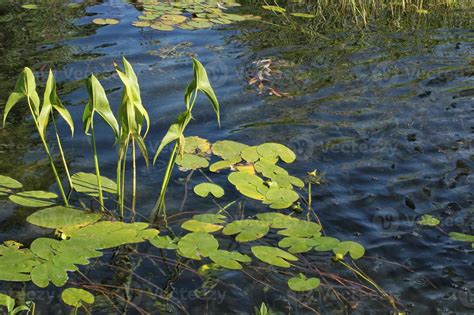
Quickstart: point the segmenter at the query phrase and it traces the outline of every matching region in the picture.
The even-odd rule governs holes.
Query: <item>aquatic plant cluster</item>
[[[27,222],[36,226],[54,230],[54,238],[41,237],[36,239],[27,247],[13,240],[0,245],[0,281],[31,282],[42,289],[52,284],[60,288],[68,283],[70,273],[78,272],[81,266],[87,265],[103,255],[103,250],[130,244],[148,242],[156,248],[174,251],[183,258],[200,261],[205,259],[207,265],[213,268],[240,269],[256,261],[279,268],[291,268],[300,259],[299,255],[312,251],[332,252],[334,261],[362,274],[344,262],[345,258],[359,259],[365,254],[364,246],[352,241],[341,241],[323,234],[321,223],[311,207],[311,196],[306,203],[307,216],[300,218],[303,208],[301,201],[306,200],[300,195],[306,185],[304,181],[291,175],[280,163],[290,164],[297,158],[293,151],[281,144],[269,143],[253,146],[227,140],[212,143],[197,136],[185,137],[184,132],[192,117],[192,113],[198,93],[203,93],[210,101],[220,123],[220,107],[203,66],[198,60],[193,59],[194,76],[185,93],[186,109],[170,127],[155,155],[155,161],[165,146],[175,141],[174,149],[164,176],[162,189],[151,219],[152,223],[164,222],[164,229],[159,230],[157,225],[144,222],[123,222],[125,207],[125,171],[128,147],[132,147],[133,180],[131,213],[135,214],[136,179],[135,166],[135,146],[140,149],[144,158],[148,160],[147,149],[143,141],[147,134],[150,119],[142,103],[137,78],[131,65],[123,57],[123,70],[115,66],[124,88],[117,120],[111,109],[104,89],[95,76],[91,74],[86,83],[89,99],[83,113],[84,131],[92,137],[95,173],[83,173],[69,174],[66,157],[61,149],[61,158],[69,187],[67,193],[49,149],[46,133],[47,126],[53,123],[56,143],[61,147],[61,139],[55,126],[58,116],[64,119],[73,134],[74,126],[70,114],[57,95],[53,71],[49,73],[42,103],[37,91],[34,73],[28,68],[24,69],[5,107],[4,124],[14,106],[23,102],[27,104],[55,176],[60,197],[55,192],[41,191],[24,191],[22,183],[10,177],[0,175],[0,194],[19,206],[39,209],[27,217]],[[216,212],[195,215],[180,225],[185,234],[177,237],[168,224],[165,203],[167,187],[175,165],[184,171],[208,169],[209,172],[220,173],[228,172],[227,179],[241,195],[261,202],[271,209],[292,209],[288,215],[278,212],[263,212],[250,219],[231,220],[231,216],[223,206]],[[102,176],[94,138],[95,113],[111,128],[119,149],[117,161],[117,182]],[[94,295],[81,288],[68,287],[62,294],[63,302],[77,309],[94,302]],[[231,251],[221,248],[218,238],[231,237],[238,243],[251,243],[273,233],[282,238],[272,246],[255,244],[242,250]],[[299,272],[288,278],[288,287],[295,291],[313,290],[320,285],[321,278]],[[208,181],[196,185],[193,190],[199,197],[216,199],[224,196],[225,190],[207,177]],[[15,308],[11,298],[3,295],[1,302],[10,311],[34,311],[34,301]],[[78,206],[73,192],[88,197],[99,204],[97,211]],[[115,198],[115,211],[108,209],[105,200]],[[317,182],[317,173],[312,171],[308,185]],[[212,156],[219,159],[210,164]]]

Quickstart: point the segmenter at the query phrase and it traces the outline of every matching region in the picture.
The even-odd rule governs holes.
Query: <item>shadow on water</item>
[[[415,314],[472,312],[474,306],[466,289],[472,289],[472,257],[437,230],[431,230],[415,225],[420,216],[428,213],[442,218],[444,230],[472,233],[473,135],[474,32],[472,11],[455,11],[447,15],[436,13],[395,21],[387,18],[369,27],[351,29],[347,21],[335,21],[327,27],[316,21],[302,22],[303,31],[285,27],[280,18],[271,16],[252,2],[243,3],[242,12],[260,15],[279,26],[250,22],[194,31],[179,30],[164,32],[132,27],[141,7],[119,1],[87,2],[70,8],[67,1],[54,1],[32,14],[11,1],[0,4],[1,49],[3,58],[0,64],[0,103],[4,103],[21,68],[30,65],[45,83],[48,67],[55,68],[60,94],[68,105],[77,126],[81,126],[81,112],[87,96],[81,81],[94,71],[101,80],[115,109],[121,96],[120,83],[113,71],[113,62],[125,54],[139,75],[143,99],[152,118],[152,139],[159,139],[182,107],[182,92],[191,76],[189,55],[196,55],[206,67],[223,107],[222,129],[216,128],[212,108],[203,107],[187,132],[213,140],[232,139],[251,144],[273,141],[288,144],[299,156],[291,171],[301,176],[316,168],[325,173],[325,182],[313,193],[317,210],[329,234],[343,238],[354,238],[368,249],[368,258],[359,265],[383,287]],[[292,292],[272,290],[235,271],[211,274],[203,282],[193,273],[174,270],[165,263],[157,265],[124,249],[84,271],[87,276],[115,286],[118,293],[123,294],[122,283],[141,290],[132,293],[131,300],[144,309],[180,313],[179,308],[136,292],[149,291],[159,295],[169,294],[191,313],[219,313],[252,312],[254,306],[266,301],[271,308],[285,313],[306,312],[286,297]],[[16,108],[11,124],[0,131],[0,172],[22,180],[30,189],[47,189],[54,181],[29,120]],[[26,242],[42,233],[28,226],[24,219],[31,211],[14,207],[2,201],[1,230],[2,241],[14,238]],[[149,169],[139,160],[139,201],[143,214],[153,205],[165,163],[165,155],[156,168]],[[73,139],[68,138],[66,127],[59,125],[73,171],[91,171],[90,142],[79,130]],[[100,125],[97,138],[104,174],[114,177],[116,151],[108,130]],[[345,313],[329,292],[320,291],[318,295],[297,296],[305,303],[319,308],[322,313]],[[388,310],[387,306],[375,297],[346,292],[357,313]],[[129,259],[141,260],[135,272],[158,286],[151,289],[137,278],[131,279],[117,273],[109,264]],[[177,173],[168,197],[169,209],[180,209],[185,175]],[[61,305],[51,307],[51,301],[59,301],[59,291],[49,290],[50,295],[36,296],[39,309],[60,313]],[[206,202],[190,197],[184,208],[185,213],[211,210]],[[279,275],[262,273],[252,275],[265,282],[285,286]],[[91,23],[94,17],[113,17],[121,20],[118,25],[98,26]],[[93,307],[96,312],[116,312],[104,297]],[[185,218],[176,213],[176,226]],[[159,144],[148,142],[153,151]],[[151,248],[143,248],[144,253],[152,254]],[[253,211],[264,210],[251,204]]]

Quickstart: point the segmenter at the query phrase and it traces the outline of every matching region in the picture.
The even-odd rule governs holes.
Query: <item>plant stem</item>
[[[123,153],[122,165],[120,166],[122,167],[121,172],[120,186],[121,192],[120,207],[120,211],[123,218],[125,203],[125,181],[126,163],[128,151],[128,137],[124,144]]]
[[[168,162],[160,192],[160,196],[151,212],[151,218],[152,222],[155,222],[160,214],[163,212],[163,216],[166,220],[166,211],[164,206],[165,204],[165,197],[168,184],[171,177],[172,171],[175,163],[177,152],[178,147],[178,143],[175,143],[174,147]]]
[[[30,99],[31,98],[27,97],[27,100],[29,108],[35,123],[35,125],[37,129],[45,151],[47,155],[57,183],[58,187],[58,188],[66,206],[69,206],[68,200],[67,198],[56,168],[48,146],[46,140],[42,135],[40,131],[39,125],[37,120],[36,115],[31,105]]]
[[[101,207],[101,211],[104,211],[104,204],[103,193],[102,188],[100,171],[98,157],[95,138],[95,133],[94,129],[93,120],[91,120],[91,132],[93,147],[93,151],[95,168],[97,179],[98,190],[99,198],[99,202]]]
[[[58,145],[58,147],[62,161],[67,177],[70,190],[73,190],[73,185],[69,170],[67,164],[64,152],[62,146],[59,134],[57,128],[55,120],[54,115],[55,114],[51,113],[52,120]]]
[[[131,210],[134,215],[136,211],[136,150],[134,137],[132,135],[131,139],[132,151],[132,171],[133,175],[132,182],[132,205]]]

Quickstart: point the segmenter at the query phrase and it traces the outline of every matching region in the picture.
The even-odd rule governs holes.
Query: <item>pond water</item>
[[[294,149],[298,157],[289,171],[301,177],[315,168],[324,173],[324,180],[313,192],[314,206],[329,235],[356,240],[366,247],[368,256],[357,264],[412,314],[474,314],[473,261],[466,244],[450,241],[445,232],[455,231],[473,234],[474,138],[474,17],[464,15],[414,28],[391,30],[380,27],[362,32],[335,29],[311,40],[256,22],[244,22],[193,31],[177,29],[169,32],[131,26],[140,14],[140,6],[123,1],[111,0],[68,6],[66,1],[47,2],[40,10],[26,11],[16,3],[5,1],[0,4],[0,49],[3,57],[0,63],[0,104],[4,104],[22,67],[30,66],[44,83],[49,67],[54,68],[59,87],[58,91],[78,126],[74,139],[67,137],[67,126],[59,125],[72,172],[93,170],[90,139],[82,134],[81,114],[88,95],[82,81],[93,71],[105,87],[115,110],[121,96],[121,83],[114,73],[113,63],[123,55],[131,62],[139,78],[143,100],[152,119],[148,147],[154,152],[169,125],[183,109],[183,92],[192,75],[191,56],[196,56],[205,66],[221,104],[222,128],[218,127],[211,107],[203,97],[186,134],[201,136],[212,141],[229,139],[253,145],[269,141],[283,143]],[[278,274],[260,272],[251,276],[275,287],[269,287],[240,272],[230,271],[218,274],[204,283],[192,273],[175,274],[164,267],[145,262],[136,269],[140,275],[167,290],[191,314],[253,313],[253,307],[265,302],[275,311],[294,314],[314,312],[287,297],[296,295],[288,291]],[[31,122],[20,108],[12,114],[12,124],[0,131],[0,173],[20,179],[30,189],[48,189],[54,186],[54,180]],[[300,300],[323,313],[387,314],[391,308],[380,298],[343,292],[353,303],[353,309],[344,309],[327,290],[316,294],[298,295]],[[24,221],[32,211],[0,200],[0,242],[12,239],[25,243],[45,233]],[[166,161],[167,150],[156,166],[147,169],[142,159],[138,163],[139,184],[138,207],[141,215],[147,216],[157,197]],[[111,130],[100,124],[97,138],[103,174],[114,178],[116,153]],[[60,294],[51,288],[46,295],[31,287],[38,310],[46,314],[67,312],[58,303]],[[138,295],[131,300],[149,313],[183,313],[181,308]],[[171,213],[181,207],[185,174],[176,172],[167,199],[167,207]],[[87,271],[88,276],[104,283],[120,285],[120,277],[104,266],[95,265]],[[442,219],[441,229],[426,228],[415,224],[424,213],[434,215]],[[211,206],[191,196],[183,208],[184,213],[208,211]],[[272,71],[263,86],[248,83],[268,63]],[[91,23],[96,17],[112,17],[120,20],[120,24],[100,26]],[[117,313],[106,300],[92,308],[97,313]],[[255,13],[256,5],[247,4],[234,10]],[[152,290],[135,278],[130,286]],[[156,255],[156,250],[144,247],[142,252]],[[125,312],[135,315],[139,311],[130,306]],[[248,215],[260,208],[250,203]],[[313,263],[331,264],[315,256]],[[199,295],[196,290],[211,289],[211,293]],[[7,291],[20,286],[2,285]]]

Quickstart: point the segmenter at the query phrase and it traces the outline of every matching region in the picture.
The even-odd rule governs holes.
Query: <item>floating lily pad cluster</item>
[[[235,236],[235,240],[240,243],[248,243],[263,238],[273,229],[278,230],[277,235],[283,236],[277,247],[256,245],[251,247],[251,253],[262,262],[275,266],[285,268],[291,267],[298,259],[294,254],[306,252],[313,250],[321,252],[331,251],[341,259],[348,254],[354,259],[360,259],[365,253],[363,246],[355,242],[349,241],[340,241],[335,238],[320,235],[321,228],[319,224],[279,213],[270,212],[258,214],[256,219],[248,219],[238,220],[227,223],[227,217],[221,214],[203,214],[197,215],[182,223],[181,227],[185,230],[192,232],[178,238],[173,239],[168,236],[157,236],[149,241],[157,248],[176,250],[178,254],[189,259],[200,260],[207,257],[217,266],[230,269],[242,269],[242,263],[248,263],[252,260],[247,254],[219,249],[219,241],[213,233],[221,232],[223,236]],[[315,281],[311,281],[313,286]]]
[[[287,170],[277,164],[278,162],[291,163],[296,159],[294,152],[284,145],[277,143],[266,143],[256,146],[249,146],[245,144],[229,140],[217,141],[211,145],[208,140],[197,137],[185,137],[182,152],[178,157],[176,162],[183,171],[209,167],[210,172],[220,172],[226,170],[232,171],[228,176],[228,180],[243,195],[249,198],[261,201],[274,209],[283,209],[291,207],[300,198],[295,189],[304,187],[304,182],[300,179],[289,174]],[[218,185],[211,183],[204,183],[196,186],[194,190],[197,195],[205,197],[210,194],[217,198],[221,198],[225,191]],[[208,166],[212,156],[216,156],[221,159]]]
[[[241,15],[227,12],[229,7],[239,6],[238,3],[227,1],[222,4],[202,2],[182,3],[184,2],[173,2],[167,3],[156,1],[144,1],[142,15],[139,16],[137,21],[131,24],[137,27],[149,27],[157,30],[166,31],[171,31],[177,28],[188,30],[202,29],[209,28],[215,25],[230,24],[238,21],[253,20],[259,19],[259,16],[249,15]]]

